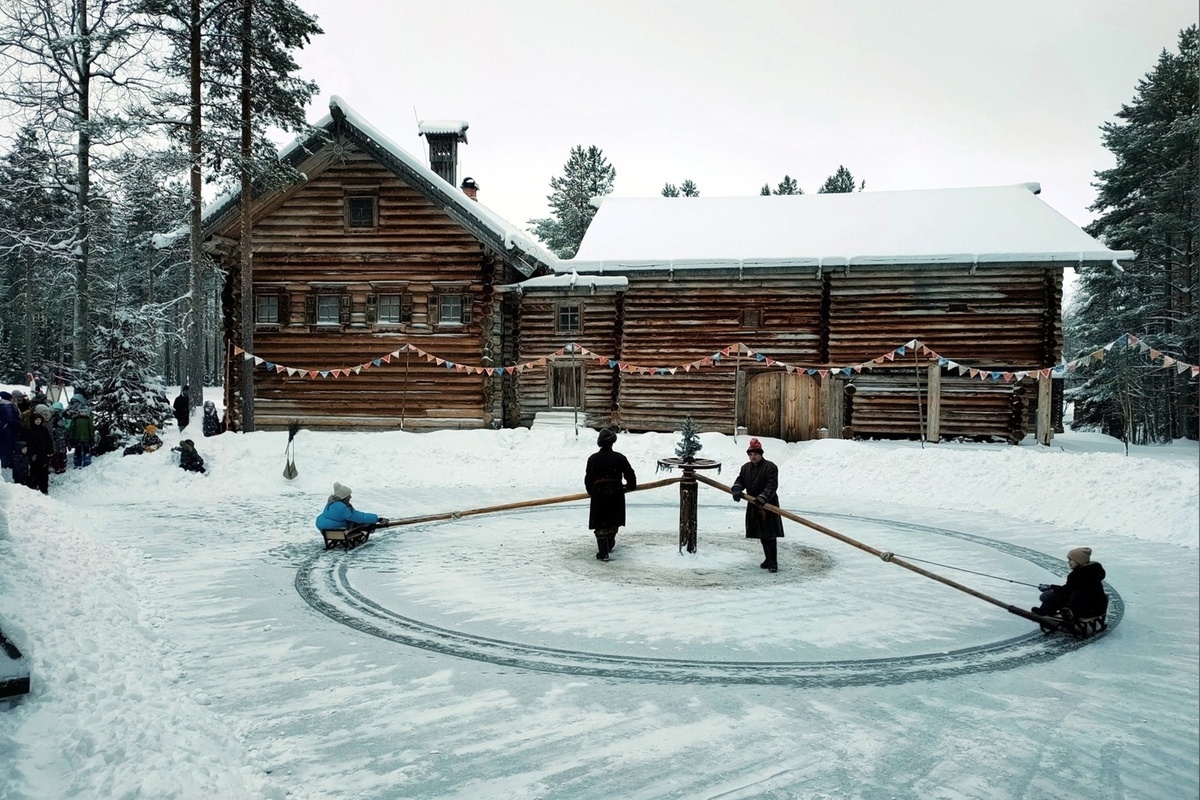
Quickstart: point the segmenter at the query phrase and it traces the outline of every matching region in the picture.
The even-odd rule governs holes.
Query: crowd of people
[[[96,428],[91,407],[84,393],[75,390],[64,407],[62,399],[51,401],[45,390],[16,388],[11,391],[0,391],[0,469],[10,470],[12,482],[49,494],[50,473],[64,474],[71,462],[76,470],[91,466],[96,437]],[[124,449],[124,455],[152,453],[164,445],[155,424],[146,424],[141,438]],[[191,439],[184,439],[171,452],[179,452],[179,466],[186,471],[205,473],[204,462]],[[204,436],[213,436],[223,432],[224,426],[212,401],[205,401],[202,428]],[[191,408],[187,385],[173,403],[174,416],[180,431],[187,427]],[[59,391],[60,399],[66,392]]]

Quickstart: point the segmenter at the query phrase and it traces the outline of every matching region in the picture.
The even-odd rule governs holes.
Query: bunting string
[[[670,366],[651,366],[624,361],[596,353],[576,343],[570,343],[550,354],[516,365],[496,367],[460,363],[437,356],[408,343],[388,353],[355,366],[313,370],[274,363],[234,345],[234,354],[266,370],[277,374],[313,380],[337,379],[384,367],[404,353],[406,365],[413,356],[455,372],[492,377],[518,375],[527,370],[545,366],[551,358],[567,355],[583,358],[621,373],[658,376],[673,375],[715,366],[731,356],[738,360],[744,355],[765,366],[782,368],[790,374],[798,372],[816,376],[839,375],[851,376],[888,363],[910,352],[922,354],[943,367],[974,379],[1007,382],[1039,377],[1062,377],[1094,361],[1101,361],[1115,348],[1137,349],[1153,363],[1194,379],[1200,377],[1200,366],[1182,361],[1150,346],[1134,335],[1125,333],[1103,346],[1070,361],[1065,361],[1053,367],[1029,370],[999,370],[975,367],[944,357],[917,339],[912,339],[874,358],[860,363],[831,367],[812,367],[793,364],[771,357],[740,342],[729,345],[691,362]]]

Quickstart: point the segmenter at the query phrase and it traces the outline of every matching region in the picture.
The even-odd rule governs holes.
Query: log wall
[[[253,227],[255,293],[274,292],[281,298],[281,325],[256,327],[254,353],[270,362],[308,370],[348,368],[363,364],[410,343],[441,358],[472,365],[498,364],[503,354],[497,350],[498,304],[492,287],[516,278],[468,230],[386,168],[344,141],[340,158],[266,210]],[[345,429],[395,429],[472,428],[492,425],[503,411],[502,390],[495,378],[452,371],[411,354],[348,377],[309,380],[255,369],[255,420],[259,429],[282,429],[295,419],[308,428]],[[346,319],[337,325],[315,326],[306,319],[306,299],[321,289],[350,295]],[[402,293],[412,296],[411,322],[401,325],[377,325],[369,319],[368,298],[376,293]],[[344,204],[347,193],[367,192],[377,197],[378,223],[374,229],[347,230]],[[435,318],[438,289],[471,295],[470,320],[463,325],[440,325]],[[236,264],[236,252],[226,262]]]

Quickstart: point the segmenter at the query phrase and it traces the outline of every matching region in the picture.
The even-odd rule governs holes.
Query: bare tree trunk
[[[80,125],[77,137],[78,197],[77,245],[73,334],[73,365],[78,368],[86,367],[91,337],[90,324],[90,298],[89,275],[90,237],[90,136],[89,132],[91,52],[87,21],[88,0],[76,0],[76,34],[80,40],[80,62],[78,66],[78,109]]]
[[[253,0],[243,0],[242,16],[241,103],[240,179],[241,219],[239,252],[241,281],[240,307],[242,348],[252,354],[254,345],[253,338],[255,321],[251,224],[251,213],[253,188],[250,167],[252,152],[252,127],[251,108],[253,29],[252,23]],[[254,411],[254,379],[252,362],[242,360],[241,397],[243,431],[248,432],[255,430]]]
[[[189,395],[190,411],[202,403],[204,381],[202,327],[203,317],[202,262],[203,258],[202,239],[202,186],[201,143],[202,124],[201,91],[201,0],[190,0],[189,40],[190,60],[190,100],[189,141],[190,163],[190,253],[187,282],[189,297],[183,325],[183,339],[184,359],[181,382],[190,387]]]

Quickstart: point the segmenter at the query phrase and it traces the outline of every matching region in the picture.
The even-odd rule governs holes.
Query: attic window
[[[761,309],[755,308],[744,308],[741,312],[741,327],[748,328],[758,328],[762,327],[762,313]]]
[[[378,211],[377,196],[372,193],[357,193],[348,195],[345,199],[345,223],[348,230],[375,230],[378,226]]]
[[[581,315],[582,306],[577,303],[560,304],[557,308],[557,324],[556,328],[558,332],[576,332],[581,330]]]

